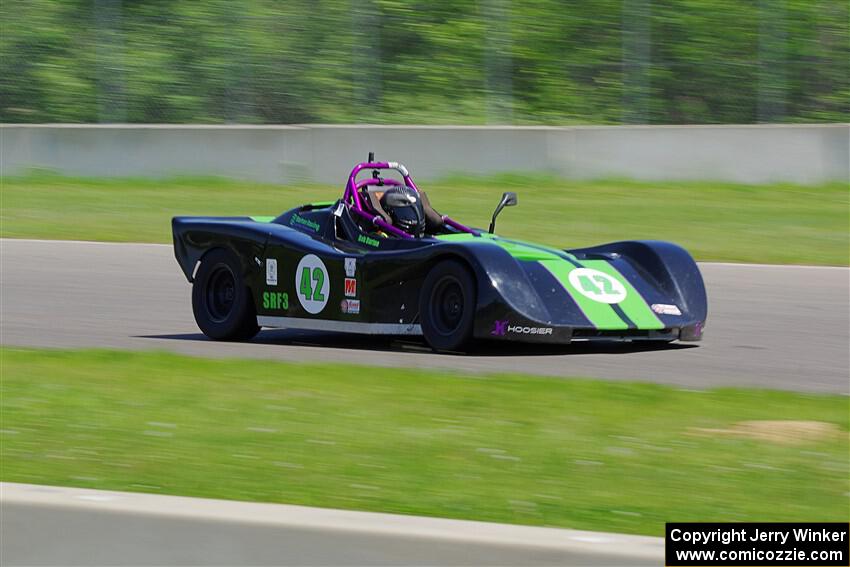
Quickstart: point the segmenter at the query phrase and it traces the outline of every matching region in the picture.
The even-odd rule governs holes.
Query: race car
[[[707,314],[707,296],[700,270],[690,255],[682,247],[663,241],[623,241],[586,248],[563,250],[496,235],[495,220],[504,207],[517,205],[516,193],[504,193],[492,217],[489,230],[472,228],[434,210],[425,192],[419,189],[402,163],[376,161],[371,153],[368,160],[351,169],[341,200],[306,204],[272,217],[176,217],[172,220],[174,252],[183,272],[191,284],[194,318],[204,335],[216,340],[248,340],[264,327],[389,335],[421,335],[434,350],[459,351],[475,340],[568,344],[578,340],[638,341],[697,341],[702,338]]]

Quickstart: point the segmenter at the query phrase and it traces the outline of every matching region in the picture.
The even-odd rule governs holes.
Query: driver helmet
[[[422,237],[425,231],[425,213],[420,196],[413,188],[398,186],[386,190],[380,200],[380,204],[390,217],[393,226],[417,238]]]

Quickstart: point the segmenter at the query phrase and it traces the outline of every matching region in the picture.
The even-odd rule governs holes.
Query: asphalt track
[[[331,565],[521,565],[644,566],[663,564],[663,539],[592,532],[268,504],[18,484],[0,483],[0,504],[3,512],[0,524],[0,565]]]
[[[393,367],[445,368],[468,372],[519,372],[551,376],[585,376],[616,380],[650,381],[697,389],[721,386],[744,386],[843,394],[850,394],[850,272],[847,268],[708,264],[701,265],[709,293],[709,315],[705,340],[696,346],[674,344],[664,348],[648,348],[637,345],[574,345],[558,348],[483,346],[468,354],[434,354],[420,341],[274,330],[267,330],[248,343],[220,343],[207,340],[196,328],[190,307],[190,287],[178,268],[170,246],[161,245],[15,240],[0,240],[0,323],[0,342],[6,345],[73,348],[98,347],[165,350],[210,357],[244,357],[302,361],[345,362]]]

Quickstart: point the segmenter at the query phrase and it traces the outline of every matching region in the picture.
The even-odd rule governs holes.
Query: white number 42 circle
[[[301,258],[295,273],[295,284],[300,304],[309,314],[319,314],[327,304],[329,295],[329,282],[328,271],[322,260],[315,255],[311,254]]]
[[[626,298],[627,290],[621,281],[603,272],[597,270],[586,268],[578,268],[573,270],[569,274],[569,281],[573,288],[586,297],[601,303],[614,304],[622,302]]]

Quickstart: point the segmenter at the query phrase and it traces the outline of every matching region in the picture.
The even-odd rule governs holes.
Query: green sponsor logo
[[[379,247],[380,243],[379,240],[363,235],[358,235],[358,242],[374,247]]]
[[[288,294],[285,292],[271,292],[267,291],[263,293],[263,309],[284,310],[288,310]]]
[[[316,222],[305,218],[295,213],[290,219],[290,225],[296,225],[296,224],[304,226],[316,232],[320,231],[320,225]]]

